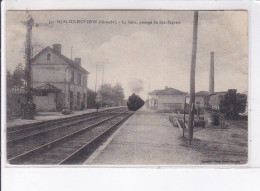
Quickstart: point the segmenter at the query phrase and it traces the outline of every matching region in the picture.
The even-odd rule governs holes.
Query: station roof
[[[200,91],[196,93],[195,92],[195,96],[200,97],[210,96],[215,95],[221,95],[227,93],[227,92],[222,91],[224,92],[215,92],[212,94],[211,94],[207,91]],[[191,94],[186,95],[189,97],[190,95]]]
[[[55,92],[60,92],[61,90],[53,85],[49,84],[48,84],[34,88],[35,91],[40,91]]]
[[[172,88],[170,88],[166,87],[165,89],[161,90],[154,90],[154,91],[149,93],[149,95],[185,95],[188,93]]]
[[[200,91],[194,94],[197,96],[205,96],[209,95],[209,92],[207,91]]]

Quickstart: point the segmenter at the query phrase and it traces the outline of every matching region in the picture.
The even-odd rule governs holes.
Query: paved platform
[[[238,142],[240,141],[230,134],[236,131],[241,138],[240,143],[247,142],[247,130],[244,129],[244,133],[241,133],[241,129],[235,130],[233,128],[222,132],[217,131],[207,128],[199,129],[194,132],[194,138],[192,146],[187,145],[187,140],[182,137],[182,133],[179,128],[173,127],[168,120],[169,114],[157,113],[144,107],[138,111],[123,125],[97,150],[85,161],[84,165],[176,165],[183,164],[181,165],[218,164],[223,162],[226,164],[230,162],[233,163],[246,163],[247,159],[247,145],[242,145],[234,144],[233,138]],[[237,151],[233,156],[232,151]]]
[[[37,123],[39,122],[51,120],[58,119],[66,118],[70,117],[84,114],[89,113],[96,112],[96,109],[86,109],[88,110],[78,111],[74,111],[69,115],[64,115],[60,112],[38,112],[36,116],[35,115],[35,120],[30,120],[20,119],[15,119],[7,121],[6,127],[8,128],[17,126],[21,125]],[[115,108],[117,107],[113,107],[109,108],[102,108],[98,110],[100,111],[106,110],[108,109]]]
[[[143,107],[132,116],[124,125],[120,127],[107,143],[93,154],[84,164],[109,165],[162,165],[185,164],[194,164],[194,160],[193,157],[202,158],[201,154],[195,151],[189,150],[181,145],[182,141],[181,138],[182,134],[178,128],[174,127],[169,123],[168,114],[158,113],[155,112]]]

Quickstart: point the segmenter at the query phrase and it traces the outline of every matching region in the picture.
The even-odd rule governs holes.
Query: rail
[[[20,164],[29,159],[42,153],[46,150],[50,149],[74,138],[75,138],[81,134],[112,120],[123,114],[127,114],[128,115],[115,124],[114,124],[108,129],[101,134],[96,138],[89,142],[88,144],[74,152],[70,157],[63,160],[58,164],[66,164],[73,159],[75,162],[75,158],[73,156],[79,153],[84,150],[85,152],[87,148],[89,148],[93,143],[97,142],[97,140],[105,135],[110,134],[107,132],[111,132],[113,128],[114,127],[121,123],[128,117],[134,113],[128,113],[128,111],[125,111],[118,114],[116,114],[111,117],[107,118],[92,125],[86,127],[64,136],[52,141],[40,146],[23,153],[8,159],[9,163],[12,164]]]
[[[123,107],[111,108],[113,109],[109,108],[98,112],[95,111],[95,112],[80,114],[72,116],[70,116],[63,118],[54,119],[43,121],[33,123],[29,124],[17,125],[18,126],[9,127],[6,129],[7,133],[12,133],[18,131],[27,130],[32,127],[43,125],[55,124],[56,123],[67,121],[86,116],[91,115],[98,113],[101,113],[116,110],[126,108],[125,106],[121,106]]]

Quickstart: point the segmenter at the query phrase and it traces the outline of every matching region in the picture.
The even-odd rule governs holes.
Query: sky
[[[96,65],[98,65],[98,78],[97,83],[99,87],[102,83],[102,68],[104,64],[104,83],[113,84],[120,83],[124,89],[126,98],[135,92],[145,99],[149,90],[163,89],[167,86],[189,93],[189,82],[192,46],[193,22],[194,15],[193,11],[30,11],[35,23],[46,23],[53,22],[52,27],[45,26],[33,27],[33,35],[32,42],[40,44],[42,48],[56,44],[62,44],[62,54],[70,58],[72,48],[72,58],[81,57],[83,67],[90,72],[88,86],[91,90],[95,88]],[[248,17],[246,11],[199,11],[196,71],[196,92],[203,90],[208,91],[209,85],[210,52],[215,51],[215,91],[225,91],[231,88],[243,92],[248,90]],[[20,63],[24,64],[24,45],[26,33],[26,27],[20,22],[26,20],[27,16],[26,11],[8,11],[6,19],[6,68],[11,71]],[[69,23],[69,20],[80,20],[80,23]],[[94,20],[98,23],[88,23],[87,20]],[[109,24],[105,21],[114,21]],[[159,24],[154,24],[155,20]]]

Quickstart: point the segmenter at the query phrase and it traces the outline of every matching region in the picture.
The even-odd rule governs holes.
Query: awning
[[[60,92],[61,90],[53,85],[49,84],[48,84],[34,88],[34,91],[39,92]]]

